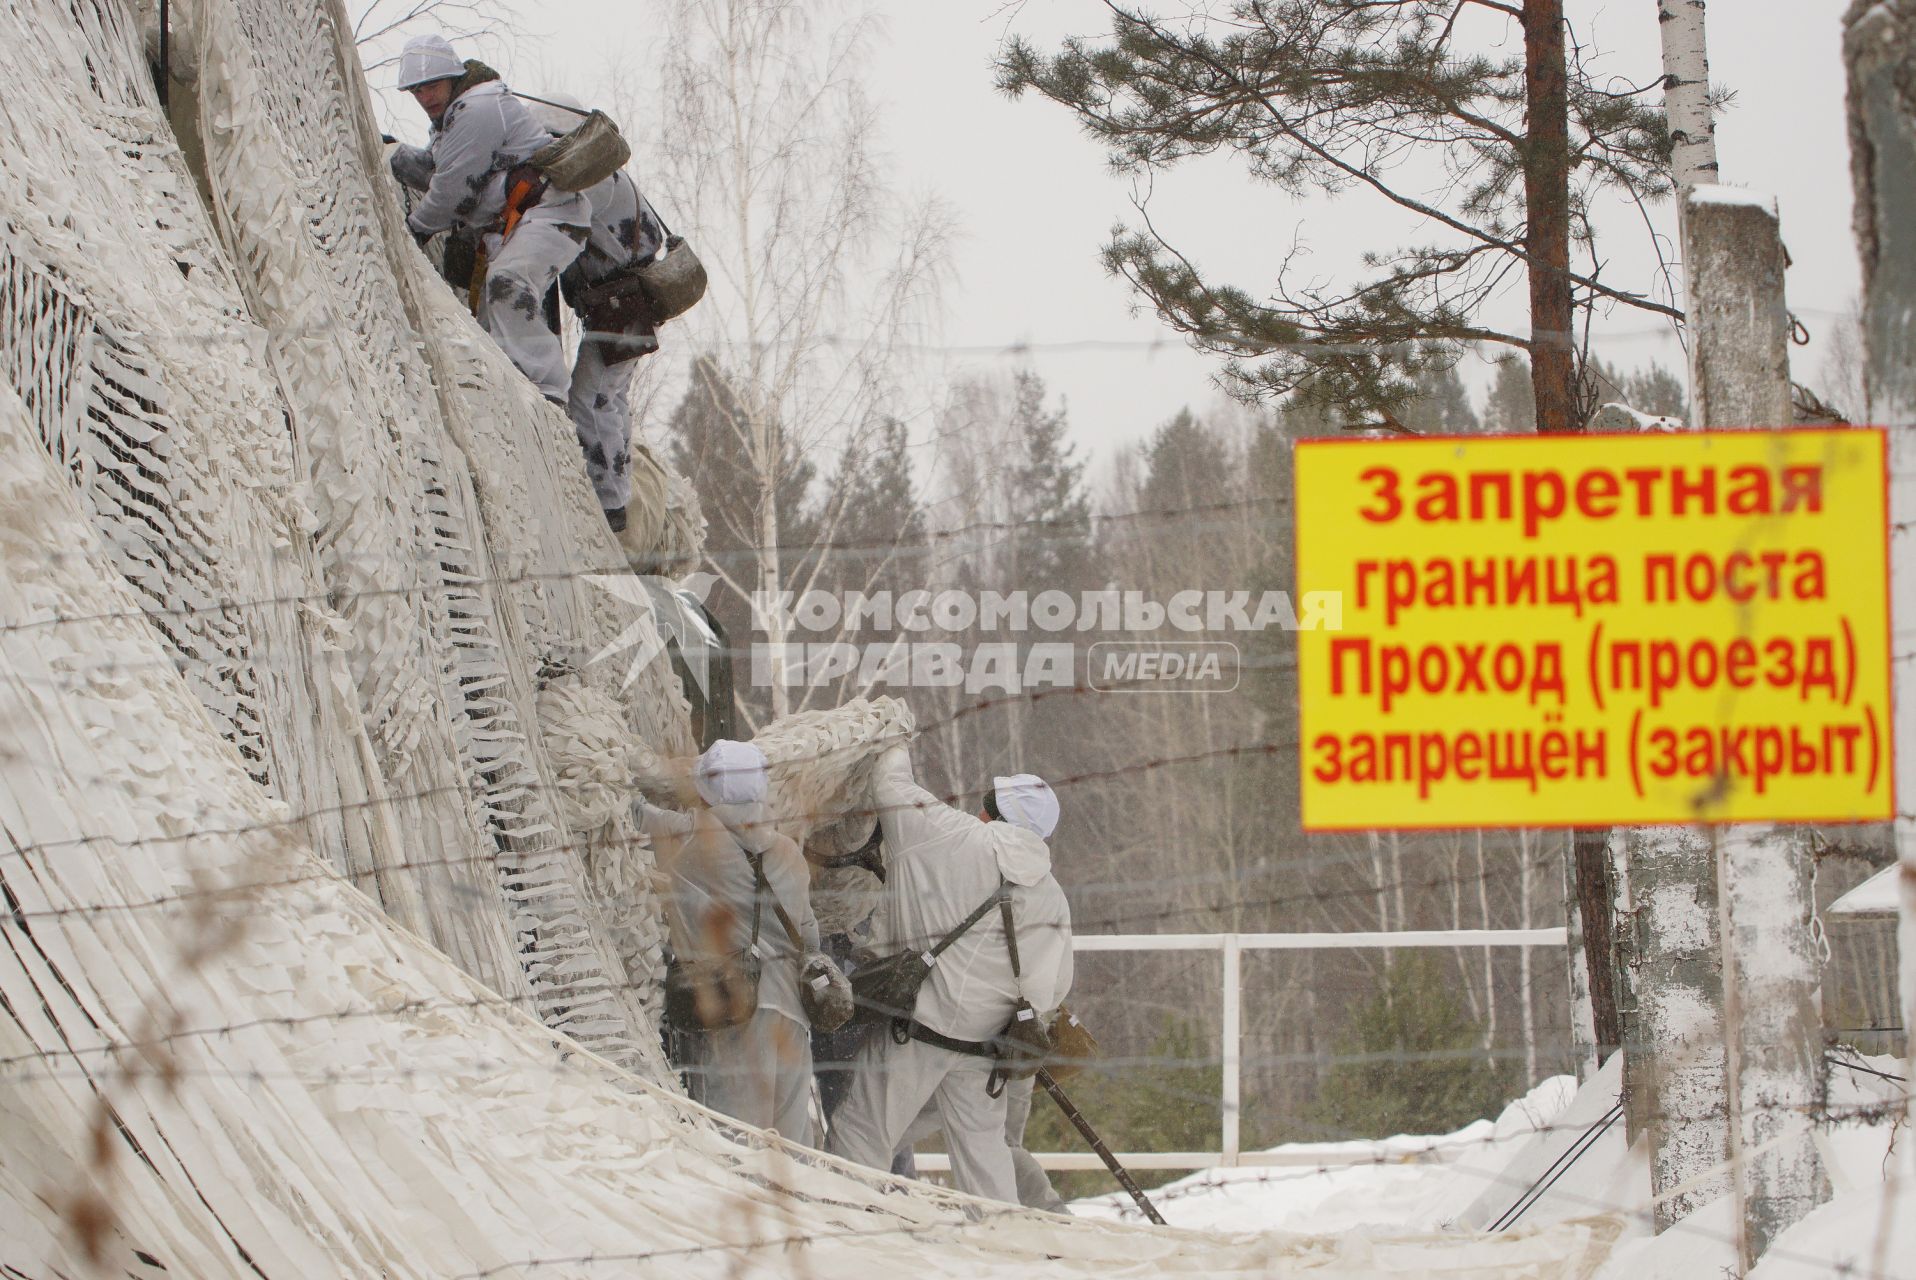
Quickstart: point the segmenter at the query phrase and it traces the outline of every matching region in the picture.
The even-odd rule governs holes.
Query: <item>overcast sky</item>
[[[1067,400],[1076,437],[1103,468],[1115,446],[1141,438],[1185,403],[1200,408],[1214,399],[1211,360],[1190,351],[1149,316],[1131,316],[1129,288],[1103,273],[1097,255],[1113,223],[1133,216],[1131,183],[1108,175],[1100,148],[1080,135],[1063,109],[1034,98],[1013,102],[993,91],[990,63],[1008,27],[1049,48],[1065,33],[1094,35],[1109,28],[1097,0],[877,0],[884,31],[870,70],[870,91],[886,105],[884,145],[894,182],[908,194],[940,193],[960,216],[937,347],[920,358],[921,387],[953,374],[1031,365]],[[1727,183],[1776,195],[1793,264],[1787,281],[1791,306],[1816,338],[1792,353],[1796,378],[1815,383],[1825,357],[1822,338],[1857,293],[1859,272],[1850,227],[1850,183],[1840,55],[1841,0],[1717,0],[1708,17],[1712,81],[1737,97],[1717,123],[1721,171]],[[1391,248],[1416,237],[1417,228],[1358,195],[1302,203],[1248,182],[1234,162],[1219,159],[1160,180],[1152,199],[1152,221],[1200,264],[1256,291],[1293,238],[1309,246],[1313,268],[1332,275],[1366,248]],[[588,98],[608,58],[649,74],[648,48],[663,6],[644,0],[570,0],[536,5],[515,0],[524,9],[526,33],[490,54],[517,88],[567,89]],[[1602,53],[1601,70],[1641,84],[1661,73],[1655,0],[1568,0],[1578,34]],[[1597,347],[1606,358],[1629,369],[1656,357],[1678,366],[1682,355],[1667,326],[1638,311],[1599,320]],[[1654,268],[1646,237],[1634,212],[1607,227],[1605,280],[1642,283]],[[1489,320],[1521,327],[1520,285]],[[633,128],[636,171],[644,175],[643,124]],[[1486,366],[1467,360],[1465,377],[1481,389]],[[1655,214],[1666,235],[1673,221],[1667,206]],[[670,217],[672,192],[651,195]]]

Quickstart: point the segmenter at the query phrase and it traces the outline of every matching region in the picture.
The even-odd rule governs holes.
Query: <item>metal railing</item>
[[[1245,950],[1530,947],[1565,947],[1566,929],[1559,927],[1530,929],[1264,933],[1076,935],[1073,939],[1074,951],[1220,951],[1222,968],[1221,1085],[1221,1150],[1214,1152],[1123,1152],[1117,1158],[1128,1167],[1139,1169],[1200,1169],[1217,1167],[1324,1166],[1370,1161],[1372,1153],[1338,1148],[1347,1144],[1295,1147],[1283,1152],[1245,1152],[1240,1149],[1241,1064],[1242,1060],[1241,959]],[[1089,1152],[1033,1152],[1040,1164],[1048,1170],[1083,1170],[1103,1168],[1098,1156]],[[918,1154],[915,1165],[922,1171],[947,1170],[950,1162],[941,1152]]]

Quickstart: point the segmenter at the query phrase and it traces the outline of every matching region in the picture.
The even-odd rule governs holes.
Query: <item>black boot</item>
[[[622,506],[615,509],[606,510],[604,514],[609,527],[614,533],[622,533],[627,526],[626,508]]]

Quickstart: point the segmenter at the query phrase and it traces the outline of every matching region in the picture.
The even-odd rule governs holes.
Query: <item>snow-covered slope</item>
[[[1649,1167],[1642,1144],[1626,1150],[1622,1118],[1610,1121],[1618,1096],[1622,1062],[1617,1056],[1579,1090],[1568,1076],[1547,1080],[1493,1121],[1481,1120],[1449,1135],[1286,1146],[1286,1166],[1204,1172],[1150,1193],[1169,1223],[1224,1231],[1249,1229],[1339,1235],[1361,1243],[1402,1231],[1477,1230],[1495,1234],[1594,1217],[1617,1224],[1622,1234],[1596,1280],[1688,1280],[1736,1273],[1732,1200],[1719,1200],[1659,1237],[1649,1234]],[[1906,1105],[1905,1090],[1884,1076],[1901,1075],[1902,1065],[1891,1057],[1863,1058],[1843,1051],[1832,1064],[1828,1122],[1819,1129],[1835,1198],[1775,1241],[1751,1280],[1809,1280],[1840,1275],[1887,1280],[1916,1280],[1916,1160],[1896,1120]],[[1115,1194],[1072,1206],[1087,1217],[1133,1221],[1140,1217],[1126,1197]],[[1473,1237],[1460,1233],[1460,1249]]]
[[[593,772],[578,744],[629,741],[666,754],[687,746],[682,701],[662,662],[621,688],[622,663],[588,661],[639,619],[585,576],[620,565],[584,483],[570,426],[518,379],[427,271],[395,218],[337,0],[177,0],[171,6],[180,146],[157,105],[134,0],[0,0],[0,55],[16,86],[0,100],[0,823],[0,1268],[24,1276],[395,1276],[1238,1274],[1588,1276],[1619,1227],[1613,1219],[1503,1235],[1322,1241],[1260,1234],[1201,1235],[1042,1219],[867,1175],[718,1123],[667,1084],[650,1015],[659,941],[646,852],[618,806],[584,805],[557,783]],[[672,476],[642,459],[634,511],[666,557],[695,552],[698,517]],[[843,751],[829,725],[787,729],[781,785],[814,800],[832,789],[791,753]]]

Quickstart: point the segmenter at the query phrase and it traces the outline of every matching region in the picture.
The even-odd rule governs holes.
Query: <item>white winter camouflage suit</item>
[[[629,464],[631,421],[629,389],[637,357],[657,350],[657,337],[649,330],[625,336],[584,334],[571,377],[568,413],[575,426],[590,480],[603,510],[610,512],[626,507],[630,496]],[[567,269],[567,290],[597,285],[634,261],[647,262],[663,243],[663,232],[656,215],[640,196],[630,178],[621,171],[585,192],[591,208],[590,237],[575,263]]]
[[[654,807],[640,800],[634,809],[670,878],[674,907],[668,916],[675,954],[686,960],[744,950],[751,940],[755,884],[737,832],[764,830],[762,867],[769,887],[794,924],[808,953],[818,949],[817,925],[809,896],[809,871],[795,842],[761,827],[757,804],[719,805],[690,814]],[[706,1032],[699,1062],[690,1073],[695,1098],[708,1107],[756,1127],[770,1129],[805,1146],[815,1142],[809,1110],[812,1069],[809,1026],[798,989],[802,962],[768,898],[760,903],[758,945],[762,959],[756,1012],[740,1025]]]
[[[390,162],[397,180],[424,193],[407,219],[413,233],[428,236],[457,226],[481,230],[488,267],[478,318],[506,354],[549,400],[565,403],[569,380],[561,342],[544,321],[543,300],[563,269],[578,256],[589,231],[591,212],[586,195],[550,189],[523,217],[507,241],[498,234],[504,211],[506,173],[552,141],[552,134],[496,79],[468,88],[448,105],[425,149],[399,145]]]
[[[880,813],[890,861],[877,932],[880,951],[934,944],[1009,880],[1023,979],[1014,979],[1000,914],[992,910],[940,956],[921,990],[913,1012],[916,1021],[947,1038],[987,1041],[1005,1030],[1020,994],[1047,1019],[1068,993],[1073,975],[1069,914],[1064,894],[1051,874],[1049,847],[1036,833],[1003,821],[987,822],[946,805],[915,783],[905,748],[893,747],[880,757],[873,771],[873,800]],[[992,1060],[912,1040],[901,1047],[882,1025],[873,1031],[853,1063],[853,1081],[834,1118],[827,1146],[832,1154],[882,1170],[928,1103],[935,1109],[949,1146],[955,1183],[962,1191],[1010,1203],[1018,1200],[1012,1156],[1006,1135],[1007,1098],[987,1095]]]

